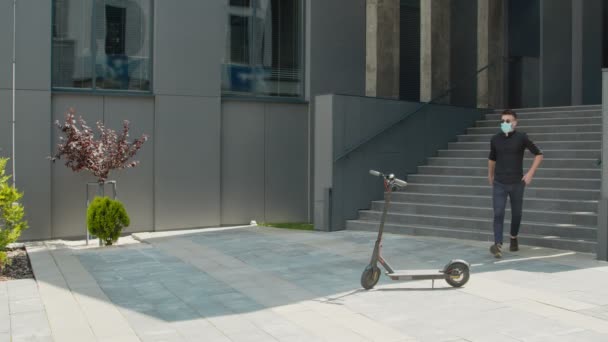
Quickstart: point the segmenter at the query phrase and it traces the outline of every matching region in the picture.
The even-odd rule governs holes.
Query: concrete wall
[[[368,208],[371,200],[382,198],[382,188],[377,178],[372,177],[367,173],[371,169],[393,173],[400,178],[407,179],[407,175],[417,173],[417,167],[422,164],[439,149],[446,147],[448,142],[454,140],[457,134],[461,134],[481,116],[481,110],[438,105],[430,105],[409,117],[394,127],[340,160],[341,155],[360,142],[419,107],[419,103],[364,97],[330,95],[317,97],[316,108],[315,129],[317,133],[314,143],[317,152],[315,156],[315,209],[314,222],[316,230],[337,230],[344,229],[345,220],[356,218],[358,210]],[[331,205],[328,204],[325,192],[328,187],[332,189]]]

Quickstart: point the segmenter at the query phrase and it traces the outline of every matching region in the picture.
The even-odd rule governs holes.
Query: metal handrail
[[[429,101],[421,104],[414,110],[405,114],[397,120],[389,124],[377,132],[360,141],[354,146],[349,148],[333,160],[336,162],[344,158],[354,151],[385,132],[404,120],[423,109],[428,105],[433,103],[442,98],[446,96],[465,80],[464,78],[456,82],[455,82],[453,86],[449,88],[441,94],[437,96]],[[491,63],[489,63],[483,67],[477,70],[473,76],[477,77],[481,72],[487,69],[500,62],[504,63],[508,60],[504,57],[503,57]],[[468,77],[465,79],[468,80]]]

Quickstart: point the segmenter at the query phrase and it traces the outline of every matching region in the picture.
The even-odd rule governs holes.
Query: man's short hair
[[[502,115],[511,115],[516,119],[517,119],[517,115],[514,111],[509,109],[505,109],[502,113]]]

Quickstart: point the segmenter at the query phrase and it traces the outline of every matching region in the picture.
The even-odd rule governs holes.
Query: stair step
[[[598,159],[553,159],[545,158],[543,161],[539,170],[545,167],[549,169],[554,168],[560,169],[564,168],[573,169],[588,169],[599,168],[598,163]],[[456,158],[432,157],[428,159],[428,166],[457,166],[480,167],[487,167],[488,163],[488,158]],[[523,165],[526,170],[532,165],[533,160],[528,158],[524,160]]]
[[[488,172],[486,160],[486,166],[471,167],[457,166],[418,166],[418,174],[425,174],[463,176],[487,176]],[[600,179],[600,174],[601,170],[599,168],[587,169],[564,169],[566,168],[557,169],[545,168],[541,167],[535,172],[535,177],[544,178],[571,178],[596,179]]]
[[[392,200],[396,202],[414,202],[423,204],[456,205],[478,207],[485,207],[492,203],[492,197],[489,195],[482,195],[444,194],[415,192],[410,190],[410,191],[392,193]],[[526,194],[524,200],[524,205],[526,209],[531,210],[557,211],[578,212],[597,212],[598,208],[598,200],[585,201],[575,200],[569,200],[554,198],[536,198]]]
[[[601,109],[589,109],[591,110],[573,111],[561,111],[529,112],[525,112],[517,113],[518,117],[518,120],[525,119],[552,118],[551,119],[577,118],[588,117],[601,116]],[[501,120],[502,114],[498,113],[485,114],[485,120],[497,120],[495,121]]]
[[[463,185],[482,186],[488,184],[488,178],[483,176],[465,176],[443,175],[413,174],[407,176],[407,181],[413,183],[437,184],[458,185]],[[577,179],[559,178],[545,178],[535,177],[532,184],[538,187],[545,188],[587,189],[592,190],[596,190],[600,188],[601,184],[601,179],[587,179],[581,178]]]
[[[516,130],[524,132],[530,135],[538,133],[601,133],[602,128],[601,125],[595,124],[590,124],[586,125],[559,125],[537,126],[518,126]],[[493,135],[500,132],[499,127],[474,127],[466,129],[468,134],[489,134]]]
[[[384,229],[386,233],[391,233],[418,236],[431,236],[471,240],[486,241],[493,241],[493,233],[488,230],[484,231],[469,229],[458,229],[443,227],[433,227],[410,225],[386,224]],[[536,236],[523,233],[519,235],[520,247],[535,246],[589,253],[595,253],[596,249],[596,242],[592,240],[562,238],[554,236]],[[346,222],[346,228],[350,230],[361,231],[367,231],[378,232],[378,222],[355,220],[351,220]],[[508,242],[508,229],[504,237]]]
[[[426,193],[449,194],[472,195],[490,196],[492,193],[492,189],[489,185],[483,186],[472,186],[450,185],[437,184],[409,183],[405,191],[409,191]],[[565,189],[559,188],[540,188],[532,186],[525,188],[525,195],[530,197],[541,198],[553,198],[573,200],[598,200],[600,195],[600,190],[594,190]]]
[[[586,132],[581,133],[577,132],[572,133],[541,133],[527,134],[533,142],[548,142],[571,141],[588,141],[599,140],[601,141],[602,137],[602,133]],[[457,135],[457,141],[462,142],[485,142],[489,143],[495,134],[466,134],[466,135]]]
[[[545,158],[549,159],[552,158],[577,159],[599,159],[601,156],[601,150],[551,150],[543,149],[542,151]],[[486,149],[478,150],[438,150],[438,157],[457,158],[487,158],[489,155],[489,144]],[[525,157],[530,158],[533,156],[530,152],[526,150]]]
[[[413,202],[391,202],[389,211],[393,213],[406,214],[435,215],[439,214],[445,216],[461,216],[475,218],[489,219],[493,217],[493,213],[492,202],[487,202],[485,207],[479,207],[455,205],[445,205]],[[523,216],[523,221],[540,222],[545,222],[553,224],[571,224],[589,227],[597,227],[597,213],[593,212],[546,211],[528,209],[524,205]],[[370,209],[373,211],[382,212],[384,205],[384,201],[373,201]],[[510,217],[511,213],[510,208],[507,208],[506,217]]]
[[[480,218],[456,216],[409,214],[405,214],[389,211],[387,214],[386,222],[396,224],[406,224],[441,227],[451,227],[455,229],[468,229],[493,231],[493,218]],[[571,224],[551,223],[522,221],[521,226],[521,231],[529,234],[546,236],[550,235],[565,236],[578,239],[597,239],[597,232],[596,228],[589,227]],[[363,210],[359,212],[359,220],[380,222],[382,211],[373,211]],[[510,217],[505,217],[504,226],[506,228],[510,227]]]
[[[540,146],[542,150],[548,149],[551,150],[580,150],[591,149],[596,150],[601,149],[601,140],[595,140],[593,141],[551,141],[543,142],[541,146]],[[448,143],[448,149],[463,150],[470,150],[468,149],[478,150],[487,149],[489,152],[490,144],[490,138],[486,141],[482,142],[452,142]]]
[[[594,124],[601,124],[601,116],[597,116],[587,117],[576,117],[556,119],[550,118],[526,118],[518,119],[518,125],[523,126],[537,126],[552,125],[556,125],[557,121],[561,125],[571,125]],[[498,120],[480,120],[476,122],[476,127],[499,127],[499,123]]]
[[[602,104],[597,104],[593,105],[589,105],[569,106],[544,107],[534,107],[511,109],[519,115],[521,113],[544,112],[570,111],[574,111],[597,110],[602,110]],[[502,113],[503,109],[497,109],[493,112],[498,113]]]

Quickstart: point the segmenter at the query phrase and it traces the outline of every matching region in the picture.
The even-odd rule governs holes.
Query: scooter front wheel
[[[454,287],[460,287],[466,284],[470,277],[470,271],[469,266],[461,262],[456,262],[449,265],[445,271],[445,279],[448,284]]]
[[[380,275],[380,269],[376,266],[368,265],[364,270],[361,276],[361,285],[364,289],[368,290],[373,288],[377,283],[379,279]]]

